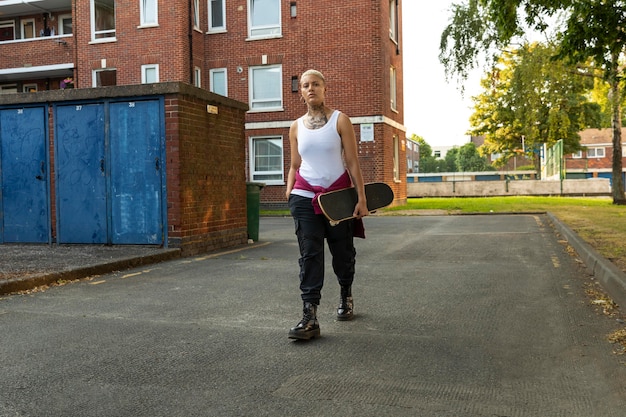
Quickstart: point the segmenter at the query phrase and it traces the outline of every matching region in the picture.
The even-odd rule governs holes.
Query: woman
[[[355,249],[353,243],[355,221],[346,221],[332,227],[322,214],[315,197],[321,193],[354,185],[359,199],[353,213],[358,220],[368,214],[363,179],[358,160],[356,139],[353,127],[348,116],[325,105],[326,84],[324,76],[317,70],[308,70],[302,74],[300,81],[300,92],[308,109],[306,114],[294,121],[290,128],[291,162],[287,183],[286,194],[294,221],[300,250],[300,287],[303,304],[303,319],[289,331],[289,338],[307,340],[320,335],[319,323],[316,316],[324,280],[324,241],[326,237],[332,257],[332,265],[340,286],[340,302],[337,311],[337,320],[349,320],[353,318],[353,302],[351,288],[355,271]]]

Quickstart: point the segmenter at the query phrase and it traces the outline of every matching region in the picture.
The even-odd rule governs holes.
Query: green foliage
[[[457,161],[459,153],[459,147],[454,147],[448,151],[445,156],[444,161],[445,172],[458,172],[459,170]]]
[[[557,29],[555,59],[590,68],[579,73],[594,76],[599,72],[610,87],[611,124],[613,129],[613,172],[612,181],[614,204],[626,204],[622,175],[621,134],[621,103],[622,87],[620,83],[624,71],[620,64],[620,59],[626,51],[626,2],[601,0],[467,0],[452,6],[452,15],[449,26],[443,31],[440,46],[440,59],[448,75],[453,74],[463,81],[475,66],[479,56],[484,56],[493,63],[493,51],[506,46],[529,29],[545,32],[548,27],[546,19],[560,14],[565,24]],[[539,120],[545,120],[545,126],[527,125],[516,119],[508,128],[515,134],[522,125],[531,131],[533,138],[536,129],[547,133],[546,142],[562,134],[571,146],[570,132],[582,123],[558,108],[547,113]],[[583,104],[578,110],[579,118],[586,117],[589,121],[598,109]]]
[[[517,49],[503,53],[496,67],[481,83],[485,92],[474,98],[475,111],[471,118],[472,134],[485,136],[485,152],[502,154],[501,164],[523,150],[522,137],[528,155],[546,143],[550,146],[563,138],[567,154],[580,150],[578,131],[590,127],[600,127],[601,117],[600,106],[589,101],[590,92],[593,87],[593,78],[578,75],[576,67],[552,59],[556,52],[555,48],[536,43],[530,45],[526,44]]]
[[[472,142],[464,145],[460,148],[454,147],[447,152],[445,158],[434,158],[431,146],[422,138],[414,135],[412,139],[418,143],[420,148],[419,171],[421,173],[455,172],[470,171],[489,171],[495,169],[488,164],[486,159],[480,156],[476,147]]]
[[[460,172],[470,172],[491,171],[496,170],[487,162],[486,158],[480,155],[474,143],[471,142],[464,145],[459,149],[457,159],[457,166]]]

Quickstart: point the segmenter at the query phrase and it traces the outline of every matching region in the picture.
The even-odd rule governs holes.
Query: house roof
[[[581,145],[598,145],[602,144],[605,145],[612,146],[612,142],[613,132],[611,128],[605,128],[603,129],[586,129],[580,132],[581,142],[580,140]],[[626,128],[622,128],[622,138],[626,138]]]

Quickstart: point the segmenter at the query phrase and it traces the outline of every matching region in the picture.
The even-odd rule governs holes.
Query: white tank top
[[[337,130],[337,123],[340,112],[335,109],[326,125],[319,129],[307,129],[303,121],[304,115],[297,120],[298,126],[298,151],[301,157],[300,175],[312,186],[320,186],[326,189],[335,182],[345,171],[345,167],[342,154],[342,147],[341,138]],[[296,194],[302,196],[310,198],[314,197],[314,192],[298,189],[293,189],[292,194]]]

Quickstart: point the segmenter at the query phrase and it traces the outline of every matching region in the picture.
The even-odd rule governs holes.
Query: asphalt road
[[[606,335],[623,325],[597,312],[583,291],[590,277],[559,240],[545,215],[495,215],[487,216],[374,217],[366,218],[367,240],[358,240],[357,280],[354,286],[356,320],[340,323],[333,318],[339,290],[327,261],[327,282],[319,312],[322,337],[305,343],[287,339],[287,332],[301,317],[297,278],[298,249],[290,218],[261,218],[261,243],[233,251],[171,261],[112,274],[102,275],[45,291],[0,297],[0,417],[181,416],[511,416],[623,417],[626,412],[626,359],[614,354]]]

